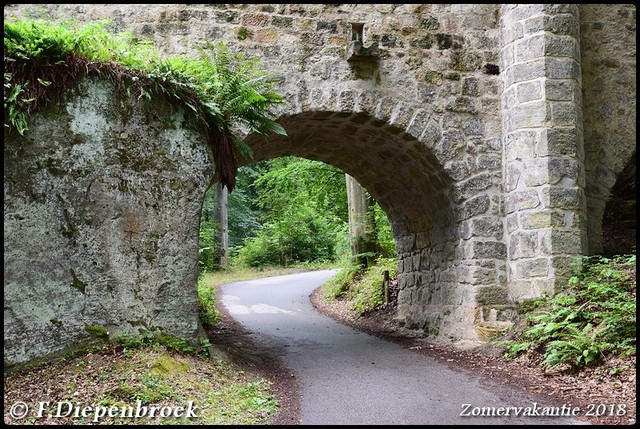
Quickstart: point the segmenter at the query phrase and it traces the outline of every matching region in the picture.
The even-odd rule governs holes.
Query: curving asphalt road
[[[285,365],[295,373],[302,390],[301,424],[374,425],[388,424],[401,425],[470,424],[474,425],[555,424],[585,424],[570,416],[573,407],[569,404],[543,404],[523,393],[457,372],[428,357],[338,323],[316,311],[309,300],[309,294],[338,271],[324,270],[227,284],[222,286],[221,301],[233,317],[252,333],[252,338],[260,346],[279,356]],[[549,413],[560,414],[549,418]]]

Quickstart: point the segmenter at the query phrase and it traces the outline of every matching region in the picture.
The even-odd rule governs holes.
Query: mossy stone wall
[[[31,117],[29,130],[23,137],[5,130],[4,175],[4,363],[19,363],[60,352],[96,338],[96,326],[106,329],[111,337],[120,332],[130,334],[160,330],[182,338],[196,340],[198,329],[197,275],[199,221],[202,199],[213,175],[211,155],[202,133],[190,126],[183,112],[161,98],[148,101],[129,98],[117,92],[109,81],[87,77],[67,94],[65,101],[51,106],[44,112]]]

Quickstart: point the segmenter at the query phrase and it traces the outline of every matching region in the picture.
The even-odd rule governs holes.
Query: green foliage
[[[265,210],[260,207],[257,202],[259,198],[257,191],[253,184],[267,167],[267,161],[262,161],[242,167],[238,171],[238,185],[235,191],[228,196],[228,218],[229,246],[232,248],[241,246],[246,238],[255,236],[261,226],[261,222],[265,215]]]
[[[120,380],[118,387],[106,393],[105,403],[111,404],[115,400],[141,401],[142,404],[147,404],[156,403],[163,400],[172,399],[175,394],[171,388],[166,384],[162,378],[152,374],[143,375],[139,385],[129,385],[125,380]]]
[[[199,317],[202,324],[206,326],[213,326],[219,323],[222,317],[216,307],[215,286],[212,282],[208,281],[207,276],[201,275],[198,281],[198,299],[200,308]]]
[[[253,187],[258,190],[258,205],[276,216],[288,212],[296,206],[311,206],[318,211],[327,212],[326,216],[346,222],[348,218],[345,178],[345,174],[339,169],[326,163],[295,157],[282,157],[268,161],[266,167],[253,183]]]
[[[322,289],[324,297],[331,301],[343,296],[348,291],[351,284],[354,283],[361,270],[361,265],[351,264],[346,267],[341,269],[336,275],[323,284]]]
[[[135,70],[160,62],[159,55],[147,43],[136,40],[131,33],[124,32],[117,35],[110,33],[107,28],[109,21],[100,21],[79,26],[73,21],[55,25],[45,21],[26,20],[12,21],[4,20],[4,62],[5,66],[4,81],[5,128],[14,128],[22,135],[27,129],[27,114],[38,108],[43,100],[48,100],[47,91],[55,78],[56,84],[50,89],[55,90],[66,81],[63,75],[51,74],[49,79],[38,74],[48,69],[55,70],[54,66],[67,67],[75,61],[74,54],[89,61],[105,63],[116,63]],[[77,71],[74,67],[69,71]]]
[[[100,325],[85,325],[84,330],[98,338],[108,339],[109,338],[109,334],[108,330],[104,327]]]
[[[343,233],[347,217],[344,175],[340,170],[325,163],[292,157],[286,157],[267,161],[254,171],[250,184],[251,193],[255,196],[253,203],[261,212],[251,208],[253,214],[262,214],[260,229],[254,229],[256,235],[247,237],[235,256],[235,263],[247,267],[286,266],[300,262],[331,261],[336,258],[336,246],[338,235]]]
[[[22,135],[28,129],[27,122],[27,116],[26,112],[20,109],[19,106],[26,106],[34,100],[20,95],[25,92],[22,84],[12,84],[11,79],[11,74],[5,72],[4,77],[4,88],[5,94],[4,101],[5,123],[5,128],[13,127]]]
[[[221,245],[214,240],[213,233],[215,227],[215,223],[201,223],[200,234],[200,244],[198,256],[199,272],[209,271],[217,269],[217,257],[220,251]],[[208,245],[204,245],[204,243],[211,243]]]
[[[199,251],[198,255],[199,267],[199,272],[210,271],[217,268],[221,247],[220,238],[216,236],[219,229],[219,223],[215,218],[215,213],[219,202],[215,200],[215,185],[209,188],[206,192],[201,213],[199,236]]]
[[[238,36],[236,36],[238,40],[244,40],[249,36],[249,32],[246,27],[240,27],[238,30],[237,35]]]
[[[206,119],[210,119],[221,133],[216,135],[219,144],[213,147],[214,157],[218,158],[224,151],[232,151],[247,159],[252,157],[251,149],[236,133],[241,129],[267,137],[271,133],[286,135],[285,129],[273,119],[273,114],[270,110],[271,106],[285,103],[285,99],[272,89],[278,81],[260,67],[259,57],[246,58],[242,52],[230,50],[222,41],[214,44],[208,42],[204,47],[198,47],[200,57],[195,61],[186,62],[182,61],[171,62],[172,66],[195,80],[194,92],[208,110]],[[216,171],[221,177],[221,182],[231,190],[235,187],[235,174],[237,168],[233,157],[230,165],[216,165]],[[226,180],[229,175],[233,176],[232,182]],[[229,142],[231,147],[226,147]]]
[[[256,381],[247,383],[247,384],[239,389],[239,392],[244,399],[244,405],[249,408],[258,410],[263,413],[270,415],[274,414],[278,406],[278,403],[272,395],[267,394],[270,389],[270,382],[264,379],[261,379]]]
[[[391,279],[397,274],[397,262],[395,258],[379,258],[375,259],[375,265],[366,268],[361,279],[353,284],[350,288],[349,293],[349,298],[351,302],[350,309],[357,315],[363,315],[368,312],[381,308],[384,302],[383,283],[383,272],[388,271]]]
[[[598,339],[599,335],[590,323],[586,325],[580,330],[577,323],[567,325],[565,330],[562,332],[561,339],[559,339],[548,342],[547,349],[542,364],[552,368],[565,363],[577,368],[588,365],[593,362],[597,362],[604,351],[605,344]]]
[[[374,206],[375,220],[377,232],[377,243],[381,258],[396,258],[395,240],[391,230],[391,226],[386,214],[377,203]]]
[[[258,197],[252,185],[264,167],[264,162],[259,162],[238,169],[237,185],[233,192],[228,194],[228,233],[229,257],[235,256],[234,249],[241,247],[245,239],[256,235],[257,231],[261,226],[261,221],[264,217],[265,211],[256,204]],[[208,190],[205,196],[201,213],[199,249],[199,271],[216,271],[222,268],[218,263],[222,245],[219,235],[219,222],[214,218],[220,202],[216,200],[216,186],[212,185]]]
[[[138,61],[143,61],[146,57],[141,56],[137,50],[132,58],[132,49],[138,49],[131,33],[122,33],[115,36],[106,29],[110,22],[105,20],[79,26],[73,21],[55,25],[43,20],[4,20],[4,46],[11,61],[17,59],[30,60],[43,65],[55,64],[68,54],[74,52],[96,61],[109,62],[119,62],[131,66]],[[153,55],[154,51],[148,50],[146,54]]]
[[[235,192],[229,195],[229,255],[234,266],[261,268],[272,266],[287,266],[304,262],[332,261],[350,257],[350,246],[348,232],[348,214],[345,175],[340,169],[321,162],[294,157],[283,157],[263,161],[240,168],[238,172],[238,186]],[[381,208],[376,204],[374,208],[380,253],[374,256],[395,257],[395,245],[389,222]],[[201,267],[209,268],[205,261],[216,249],[211,230],[216,227],[209,220],[209,195],[205,199],[201,221]]]
[[[334,300],[342,297],[350,302],[350,310],[357,316],[365,315],[368,312],[382,308],[384,302],[383,281],[383,275],[384,271],[388,271],[391,279],[397,274],[397,260],[394,258],[384,258],[378,257],[375,261],[374,265],[364,268],[358,264],[351,264],[344,268],[322,286],[322,290],[324,297],[330,300]]]
[[[131,350],[143,348],[161,346],[167,349],[190,355],[207,354],[207,349],[210,345],[209,339],[198,338],[197,344],[193,345],[188,343],[186,340],[172,336],[163,332],[158,332],[154,333],[150,331],[146,331],[136,336],[120,333],[116,334],[114,341],[117,344]]]
[[[551,368],[564,364],[576,369],[601,362],[606,355],[616,355],[621,356],[636,355],[636,308],[635,293],[636,289],[635,274],[636,254],[616,256],[610,259],[601,257],[584,257],[580,264],[576,266],[565,290],[548,299],[543,305],[538,300],[533,311],[527,315],[529,325],[519,339],[500,342],[509,346],[507,357],[514,357],[525,351],[535,351],[542,354],[542,365]]]
[[[27,129],[27,114],[55,98],[51,94],[62,93],[67,85],[85,74],[106,75],[120,85],[124,80],[129,82],[128,92],[135,88],[138,97],[151,98],[153,94],[165,94],[170,99],[192,111],[195,122],[206,130],[216,163],[216,170],[221,182],[232,190],[235,185],[236,154],[251,157],[250,148],[236,135],[241,128],[267,137],[271,133],[286,135],[286,131],[274,120],[271,106],[285,103],[284,98],[272,90],[277,81],[261,68],[259,57],[246,58],[242,52],[230,50],[223,42],[211,43],[196,47],[198,56],[163,56],[147,41],[137,39],[127,32],[112,34],[107,28],[108,20],[79,26],[73,21],[57,24],[46,21],[25,20],[17,21],[5,20],[4,27],[4,87],[5,127],[23,134]]]
[[[328,220],[320,216],[309,207],[301,207],[284,217],[265,224],[256,237],[252,237],[246,240],[244,246],[239,250],[237,258],[245,267],[261,267],[278,265],[285,266],[305,261],[330,261],[334,259],[335,230]]]

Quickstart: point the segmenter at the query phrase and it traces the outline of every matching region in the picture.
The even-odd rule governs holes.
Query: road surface
[[[251,332],[252,340],[280,357],[283,362],[296,376],[301,387],[301,424],[372,425],[388,424],[403,425],[465,424],[484,425],[543,424],[584,424],[570,415],[576,412],[571,404],[544,404],[523,393],[504,386],[498,386],[452,369],[427,356],[402,348],[398,345],[347,327],[315,311],[308,296],[320,285],[335,274],[337,270],[325,270],[232,283],[222,286],[221,302],[235,319]]]

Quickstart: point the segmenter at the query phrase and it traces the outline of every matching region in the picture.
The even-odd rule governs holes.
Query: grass
[[[330,301],[338,299],[349,300],[349,309],[355,317],[359,317],[371,311],[382,308],[384,301],[382,285],[383,272],[388,271],[391,278],[395,277],[397,270],[397,263],[395,258],[378,258],[373,266],[364,269],[355,265],[349,265],[345,267],[331,279],[322,285],[322,292],[325,298]]]
[[[151,346],[130,348],[112,344],[99,351],[51,363],[5,376],[4,406],[5,410],[5,423],[16,424],[182,424],[265,424],[276,411],[278,403],[269,392],[269,382],[240,370],[232,363],[220,359],[182,353],[156,343]],[[12,419],[9,413],[10,407],[19,402],[25,402],[31,411],[23,419]]]
[[[6,424],[59,424],[63,425],[96,424],[254,425],[269,424],[279,406],[271,391],[270,381],[242,370],[236,364],[218,357],[210,357],[203,353],[203,348],[188,347],[176,338],[143,336],[133,338],[123,337],[102,346],[96,346],[57,360],[6,373],[4,379],[4,412]],[[215,308],[215,285],[313,270],[334,268],[325,264],[302,264],[286,268],[274,267],[266,269],[231,269],[201,274],[198,286],[202,317],[212,326],[219,322],[220,316]],[[13,418],[10,413],[12,405],[23,402],[28,406],[29,412],[22,418]],[[167,414],[170,410],[174,412],[165,417],[158,414]],[[150,416],[152,407],[155,407],[154,416]],[[189,410],[196,416],[187,416]],[[136,412],[145,415],[136,418]],[[115,412],[108,413],[110,406]]]
[[[201,278],[204,278],[204,286],[209,287],[216,285],[231,283],[235,282],[255,279],[311,271],[337,268],[335,264],[323,262],[324,263],[302,263],[287,267],[281,267],[249,268],[244,268],[234,267],[216,271],[206,272],[201,275]]]
[[[294,266],[286,267],[269,267],[260,269],[244,267],[237,267],[213,271],[205,271],[200,274],[198,282],[198,298],[200,305],[200,311],[199,316],[200,320],[205,327],[210,326],[215,326],[220,320],[221,316],[216,307],[216,286],[235,282],[276,276],[317,270],[330,269],[335,268],[336,264],[320,263],[301,263]]]

